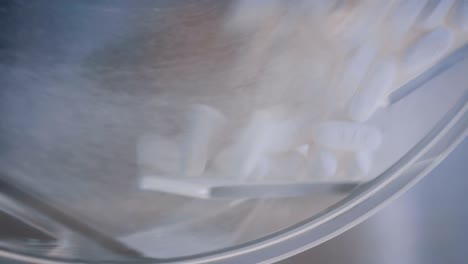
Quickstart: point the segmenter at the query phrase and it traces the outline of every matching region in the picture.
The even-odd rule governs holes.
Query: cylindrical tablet
[[[361,89],[352,98],[349,108],[349,115],[352,120],[362,122],[368,120],[377,109],[391,88],[395,78],[396,72],[396,66],[394,62],[384,60],[374,65],[367,80],[364,81]]]
[[[345,171],[344,177],[350,180],[354,180],[363,181],[370,178],[368,176],[372,168],[373,158],[373,151],[361,151],[355,153],[344,165],[344,173]]]
[[[337,170],[337,158],[332,152],[324,150],[319,152],[319,158],[321,165],[321,169],[322,167],[325,176],[330,177],[334,176],[336,174]]]
[[[226,119],[222,113],[216,109],[210,106],[197,104],[190,107],[189,120],[189,124],[181,144],[181,159],[182,176],[199,176],[205,171],[206,164],[213,152],[214,143],[219,137],[222,129],[226,122]]]
[[[332,151],[321,148],[313,150],[309,155],[307,162],[308,168],[308,172],[311,178],[319,179],[322,178],[330,178],[336,175],[337,170],[338,166],[338,162],[336,156]]]
[[[217,167],[228,173],[235,174],[243,178],[250,176],[261,161],[266,155],[277,152],[285,151],[293,147],[294,138],[296,126],[296,122],[292,122],[281,120],[274,111],[262,110],[254,113],[246,126],[242,128],[232,144],[223,151],[216,160]]]
[[[296,151],[300,153],[301,155],[306,156],[308,155],[310,147],[308,144],[303,144],[305,145],[302,145],[296,148]]]
[[[341,77],[339,85],[340,93],[343,93],[345,98],[348,98],[354,94],[358,87],[361,82],[367,73],[372,62],[376,54],[377,50],[375,46],[371,43],[367,43],[357,49],[347,63]]]

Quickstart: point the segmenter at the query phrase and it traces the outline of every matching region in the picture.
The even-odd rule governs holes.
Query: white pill
[[[241,129],[234,142],[221,153],[215,162],[218,167],[231,173],[237,174],[241,177],[247,177],[252,174],[254,170],[265,156],[269,154],[286,150],[292,147],[291,145],[294,140],[295,129],[297,122],[281,121],[274,111],[263,110],[255,112],[246,126]]]
[[[308,172],[312,178],[328,178],[332,177],[336,175],[338,163],[335,154],[328,150],[322,149],[316,149],[309,155],[308,160]]]
[[[446,53],[454,42],[454,38],[453,34],[449,29],[440,27],[428,33],[415,42],[407,51],[403,59],[403,67],[408,74],[414,74],[418,72],[431,66]]]
[[[400,38],[407,34],[414,25],[417,19],[421,12],[424,8],[427,3],[427,0],[400,0],[389,19],[390,28],[395,35],[395,37]]]
[[[358,48],[348,62],[341,77],[339,87],[341,92],[348,98],[354,94],[362,80],[368,72],[369,67],[375,56],[377,51],[376,47],[371,43],[366,43],[366,44]]]
[[[289,181],[297,179],[302,179],[306,171],[306,157],[298,152],[296,151],[290,151],[282,153],[275,154],[262,156],[257,163],[251,175],[249,175],[249,181],[266,179],[273,180],[280,180],[278,179]]]
[[[346,178],[350,179],[359,180],[364,180],[369,174],[372,168],[373,158],[373,152],[369,151],[361,151],[363,152],[359,152],[355,153],[354,157],[350,160],[348,162],[345,166]]]
[[[373,150],[379,147],[382,141],[382,136],[380,131],[374,127],[365,124],[359,123],[339,121],[322,122],[315,130],[313,136],[316,143],[324,147],[336,150],[351,151],[356,151],[356,152],[369,150]]]
[[[468,31],[468,1],[464,0],[460,0],[457,4],[455,10],[454,8],[453,21],[455,26],[460,29],[464,31]]]
[[[301,130],[303,126],[301,123],[303,121],[292,119],[287,120],[278,120],[271,124],[271,130],[275,133],[272,133],[272,143],[268,148],[273,152],[281,152],[289,150],[294,147],[298,146],[300,144],[297,142],[303,142],[304,136]]]
[[[250,179],[254,179],[258,180],[261,179],[265,179],[272,172],[273,168],[273,163],[270,157],[264,156],[260,158],[255,167],[251,175],[249,175]]]
[[[391,89],[396,75],[396,64],[392,61],[384,61],[386,60],[376,63],[370,73],[368,79],[364,81],[362,88],[354,95],[351,101],[349,109],[349,115],[352,120],[362,122],[368,120],[378,108]]]
[[[303,144],[305,145],[302,145],[296,148],[296,151],[302,155],[305,156],[307,156],[309,152],[310,146],[307,144]]]
[[[455,0],[439,0],[432,9],[426,14],[424,16],[421,22],[422,27],[427,29],[431,29],[435,28],[444,24],[445,19]]]
[[[337,161],[336,157],[332,152],[323,150],[319,154],[320,163],[324,173],[326,177],[331,177],[335,175],[337,171]]]
[[[222,129],[226,122],[226,118],[221,112],[214,108],[206,105],[197,105],[190,107],[188,118],[189,123],[181,143],[181,150],[182,157],[181,161],[182,173],[183,176],[200,176],[204,171],[208,160],[213,153],[214,143],[219,139]]]

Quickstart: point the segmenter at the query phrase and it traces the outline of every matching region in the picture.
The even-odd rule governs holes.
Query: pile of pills
[[[312,21],[321,21],[315,28],[322,32],[336,57],[330,57],[330,65],[324,65],[325,69],[333,69],[332,75],[324,69],[323,77],[328,79],[324,86],[311,83],[308,89],[320,91],[325,89],[334,94],[335,101],[330,104],[330,97],[322,102],[329,105],[317,115],[294,101],[307,102],[306,98],[291,85],[291,94],[284,103],[277,99],[273,102],[265,103],[261,100],[240,119],[214,105],[195,103],[187,108],[182,135],[173,140],[153,135],[143,136],[138,147],[139,163],[145,176],[185,178],[214,177],[239,179],[244,182],[274,179],[333,181],[346,179],[352,181],[365,180],[371,171],[374,153],[385,139],[384,131],[368,123],[379,109],[387,106],[387,97],[391,92],[428,69],[450,53],[465,44],[468,36],[468,1],[443,0],[357,1],[298,1],[293,4],[285,1],[256,1],[241,0],[234,6],[226,24],[226,30],[245,33],[260,24],[277,34],[272,38],[262,34],[262,39],[282,44],[291,42],[287,25],[294,25],[291,18],[310,16]],[[287,51],[263,71],[264,75],[282,75],[287,77],[269,78],[267,83],[260,78],[256,95],[269,94],[269,86],[295,84],[300,82],[282,82],[294,73],[288,72],[288,65],[299,65],[298,71],[307,70],[301,59],[287,60],[294,56]],[[320,67],[309,69],[320,76]],[[300,34],[295,43],[303,44]],[[258,48],[259,43],[252,39],[253,45]],[[314,98],[314,104],[321,99]],[[287,91],[289,87],[279,87]]]

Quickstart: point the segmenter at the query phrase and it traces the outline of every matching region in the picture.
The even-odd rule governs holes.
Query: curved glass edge
[[[350,195],[338,203],[319,214],[300,223],[264,238],[249,243],[250,246],[245,245],[233,248],[231,252],[225,252],[224,256],[206,256],[198,260],[194,260],[186,263],[215,263],[219,261],[226,263],[241,263],[246,260],[265,263],[272,263],[299,253],[324,242],[342,233],[363,221],[403,193],[419,181],[441,162],[468,134],[468,90],[460,98],[455,106],[434,126],[432,130],[398,161],[375,179],[361,186]]]
[[[432,129],[429,133],[392,166],[373,180],[360,186],[351,194],[336,204],[317,215],[271,235],[237,246],[207,253],[174,259],[167,259],[165,263],[234,263],[253,262],[272,263],[304,251],[336,236],[368,218],[386,204],[408,189],[431,171],[435,167],[467,136],[468,126],[468,91],[463,94],[455,105]]]
[[[362,185],[346,198],[315,216],[276,233],[238,246],[191,256],[169,259],[127,259],[120,261],[95,261],[52,259],[41,258],[12,251],[4,248],[0,248],[0,257],[29,263],[50,264],[81,263],[131,263],[236,263],[255,262],[272,263],[296,254],[322,243],[338,235],[363,221],[415,184],[442,161],[468,134],[468,90],[463,95],[456,104],[437,124],[434,128],[396,163],[372,181]]]

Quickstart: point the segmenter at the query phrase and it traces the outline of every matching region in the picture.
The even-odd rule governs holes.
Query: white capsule
[[[272,111],[261,110],[254,113],[251,119],[245,127],[240,132],[233,143],[222,152],[216,160],[217,167],[243,177],[247,177],[252,174],[255,169],[261,161],[268,154],[289,150],[295,141],[295,137],[298,126],[298,122],[286,121],[282,120]]]
[[[373,158],[373,153],[370,151],[364,151],[360,152],[357,152],[351,160],[349,160],[346,166],[345,173],[346,171],[346,178],[356,180],[362,180],[366,179],[370,172],[372,168]]]
[[[341,77],[339,87],[340,91],[344,93],[346,98],[353,95],[357,89],[359,85],[367,73],[370,65],[376,55],[377,49],[372,43],[368,43],[358,48],[348,62]]]
[[[336,156],[331,151],[323,149],[315,150],[315,151],[309,155],[308,160],[308,169],[309,173],[312,178],[329,178],[335,176],[337,171],[338,164]]]
[[[446,53],[454,42],[454,38],[453,34],[449,29],[445,28],[438,28],[428,33],[418,40],[409,48],[404,56],[403,61],[403,67],[408,74],[414,74],[418,72],[431,66]]]
[[[326,148],[337,150],[350,151],[356,151],[356,152],[369,150],[373,150],[379,147],[382,141],[382,136],[380,131],[374,127],[365,124],[341,121],[322,122],[315,130],[313,135],[316,143]]]
[[[390,61],[382,61],[374,65],[367,80],[364,83],[362,87],[352,98],[349,109],[349,115],[352,120],[362,122],[368,120],[381,104],[381,103],[391,89],[396,75],[396,66],[394,62]]]
[[[444,24],[445,19],[455,0],[439,0],[428,14],[425,14],[425,15],[421,22],[421,26],[426,29],[431,29],[435,28]]]
[[[254,179],[258,180],[261,179],[265,179],[272,172],[274,163],[273,165],[271,158],[266,156],[262,156],[264,157],[260,158],[255,167],[249,179]]]
[[[183,176],[199,176],[205,171],[206,164],[213,152],[215,142],[219,139],[222,129],[226,122],[226,118],[221,112],[214,108],[206,105],[193,105],[191,108],[188,116],[189,122],[184,138],[182,139],[181,150],[182,157],[181,161],[182,173]]]
[[[304,138],[304,135],[301,130],[303,129],[300,120],[288,119],[290,120],[284,120],[276,121],[271,124],[271,128],[274,132],[272,136],[272,143],[268,148],[273,152],[283,152],[289,150],[294,147],[298,146],[300,144],[297,142],[303,142]]]
[[[390,26],[392,31],[395,35],[395,37],[400,38],[407,34],[414,25],[419,15],[424,8],[427,3],[427,0],[400,0],[400,1],[389,19]]]
[[[453,18],[453,22],[457,28],[458,28],[466,32],[468,32],[468,1],[464,0],[460,0],[457,4],[455,9],[454,10]]]
[[[253,171],[251,175],[249,175],[249,181],[256,180],[262,180],[267,178],[270,180],[280,180],[278,179],[289,181],[297,179],[302,179],[306,170],[306,157],[300,153],[296,151],[287,152],[269,155],[265,155],[261,157]]]
[[[337,161],[336,157],[332,152],[323,150],[319,154],[320,163],[324,173],[327,177],[331,177],[335,175],[337,171]]]
[[[296,148],[296,151],[302,155],[305,156],[307,156],[309,152],[310,146],[307,144],[303,144],[305,145],[302,145]]]

